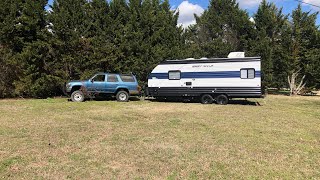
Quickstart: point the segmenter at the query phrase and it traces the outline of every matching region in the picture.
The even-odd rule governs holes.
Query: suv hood
[[[88,82],[88,80],[73,80],[67,83],[68,86],[81,85],[86,84],[84,83]]]

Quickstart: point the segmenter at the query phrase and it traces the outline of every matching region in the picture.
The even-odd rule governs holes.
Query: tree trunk
[[[292,96],[296,95],[301,94],[301,92],[304,88],[306,84],[304,81],[305,77],[305,75],[302,77],[300,82],[297,86],[296,82],[299,75],[300,70],[299,70],[295,72],[293,72],[291,76],[289,74],[288,79],[288,80],[290,91],[290,96]]]

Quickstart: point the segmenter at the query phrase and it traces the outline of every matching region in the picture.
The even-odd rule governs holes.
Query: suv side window
[[[105,80],[105,75],[98,75],[94,77],[93,81],[96,82],[104,82]]]
[[[135,82],[135,80],[133,76],[131,75],[120,75],[121,80],[124,82]]]
[[[109,76],[108,74],[108,78],[107,81],[110,82],[118,82],[118,79],[116,75],[114,75],[110,74]]]

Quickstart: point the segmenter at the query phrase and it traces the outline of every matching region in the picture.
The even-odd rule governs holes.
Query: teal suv
[[[117,100],[123,102],[127,102],[130,96],[136,96],[140,94],[140,88],[138,84],[137,80],[135,76],[131,74],[126,74],[104,73],[98,73],[88,80],[82,81],[72,81],[66,84],[66,92],[71,98],[72,102],[80,102],[84,101],[88,97],[94,97],[98,95],[115,96]]]

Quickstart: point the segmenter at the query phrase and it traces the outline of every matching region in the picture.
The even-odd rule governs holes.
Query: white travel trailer
[[[180,60],[167,60],[156,66],[148,78],[148,87],[147,91],[148,95],[157,98],[194,98],[199,97],[201,102],[205,104],[211,104],[214,100],[219,104],[227,104],[229,99],[234,98],[258,98],[262,97],[261,84],[261,65],[260,57],[244,57],[244,52],[234,52],[229,54],[228,58],[210,58],[194,59],[192,58]]]

